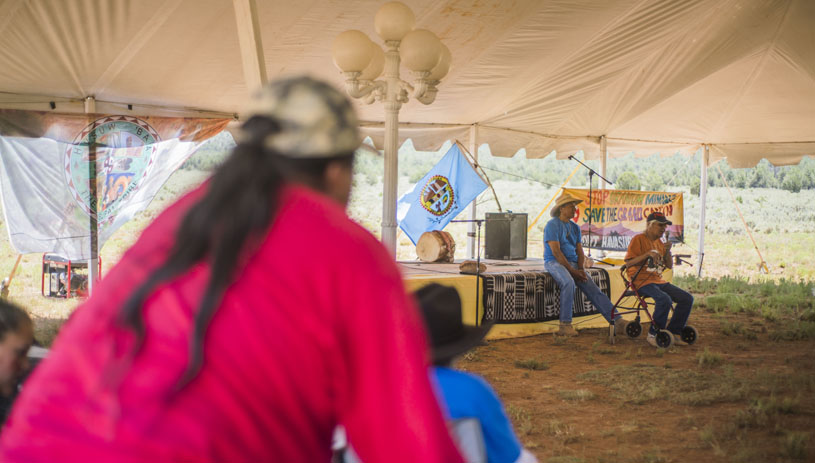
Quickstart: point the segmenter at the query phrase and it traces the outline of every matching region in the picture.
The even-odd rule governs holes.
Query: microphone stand
[[[480,244],[481,226],[485,219],[464,219],[462,220],[453,220],[450,222],[463,223],[476,223],[478,227],[477,236],[477,245],[476,249],[477,253],[476,270],[476,283],[475,306],[475,319],[476,325],[481,325],[478,315],[479,313],[479,309],[480,277]]]
[[[590,188],[589,199],[589,216],[588,247],[588,257],[591,258],[591,251],[592,217],[592,210],[593,176],[596,175],[608,184],[613,186],[613,182],[611,182],[602,176],[590,167],[585,164],[572,155],[567,158],[575,161],[584,167],[589,171],[589,184]]]

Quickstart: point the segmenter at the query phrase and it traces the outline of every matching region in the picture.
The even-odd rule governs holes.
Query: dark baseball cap
[[[663,224],[672,225],[672,222],[666,218],[666,217],[663,213],[659,212],[653,212],[647,216],[647,222],[656,221]]]

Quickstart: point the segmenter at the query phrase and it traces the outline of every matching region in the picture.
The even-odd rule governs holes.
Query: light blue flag
[[[400,227],[414,244],[424,232],[442,229],[482,192],[487,188],[486,184],[462,154],[457,144],[454,144],[441,160],[409,191],[400,198],[397,204],[397,219]]]

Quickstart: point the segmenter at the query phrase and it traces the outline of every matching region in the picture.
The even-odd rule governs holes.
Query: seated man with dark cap
[[[557,200],[550,212],[551,218],[544,228],[544,268],[556,282],[560,291],[560,309],[559,314],[560,326],[557,334],[567,336],[576,336],[577,332],[572,326],[573,307],[575,287],[579,288],[609,323],[615,322],[615,331],[619,334],[624,328],[625,322],[619,315],[612,322],[611,313],[613,304],[585,272],[586,259],[582,249],[580,228],[573,220],[576,210],[576,205],[583,201],[564,193]]]
[[[428,330],[432,351],[431,377],[435,383],[441,405],[450,420],[476,418],[480,424],[486,450],[486,461],[490,463],[535,463],[537,459],[522,447],[512,428],[501,401],[486,381],[477,375],[453,369],[452,364],[455,359],[480,343],[493,324],[485,323],[479,326],[464,325],[462,321],[462,309],[460,297],[455,288],[432,283],[416,291],[416,295]]]
[[[673,303],[677,303],[673,316],[667,328],[674,336],[674,344],[687,345],[681,338],[681,332],[685,328],[693,303],[693,295],[669,283],[662,278],[662,269],[673,267],[670,242],[660,240],[665,233],[667,226],[673,224],[660,212],[654,212],[647,216],[645,232],[635,236],[629,244],[625,258],[630,279],[636,277],[633,283],[641,295],[652,298],[655,302],[653,318],[655,323],[651,325],[647,339],[650,345],[657,346],[656,335],[660,329],[665,329],[670,309]],[[647,266],[640,271],[639,266]]]

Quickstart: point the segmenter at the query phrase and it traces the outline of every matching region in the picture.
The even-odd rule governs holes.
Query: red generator
[[[84,297],[88,295],[88,261],[84,260],[80,261],[73,261],[59,255],[47,253],[43,255],[43,265],[41,287],[42,295],[48,297],[59,297],[64,298],[77,297]],[[101,273],[101,259],[99,259],[99,273]],[[45,284],[48,281],[47,289]]]

